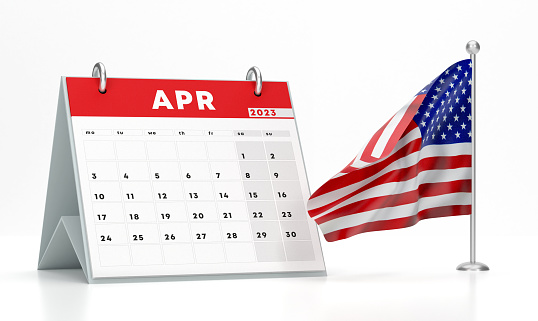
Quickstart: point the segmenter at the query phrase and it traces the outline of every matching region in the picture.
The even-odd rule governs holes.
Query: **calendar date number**
[[[110,235],[102,235],[100,236],[101,242],[112,241],[112,239]]]

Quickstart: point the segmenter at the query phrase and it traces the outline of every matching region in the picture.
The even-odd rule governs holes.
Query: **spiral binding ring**
[[[99,85],[99,89],[98,87],[99,92],[103,94],[106,93],[106,84],[107,80],[105,67],[103,63],[99,62],[94,65],[92,73],[92,77],[98,77],[100,78]]]
[[[254,75],[256,83],[256,85],[254,93],[256,96],[260,96],[262,91],[262,77],[261,72],[258,67],[254,66],[248,70],[246,77],[246,80],[251,80],[252,76]]]

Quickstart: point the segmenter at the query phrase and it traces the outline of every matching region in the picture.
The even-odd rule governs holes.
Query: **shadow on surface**
[[[50,282],[73,283],[77,283],[88,284],[88,283],[82,269],[60,269],[56,270],[38,270],[37,273],[38,279],[41,284],[45,282]]]
[[[86,318],[89,304],[89,294],[90,288],[81,269],[67,269],[65,270],[41,270],[37,272],[37,276],[39,288],[42,315],[44,320],[80,320]]]

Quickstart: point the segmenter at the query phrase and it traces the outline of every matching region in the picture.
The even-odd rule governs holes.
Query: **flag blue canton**
[[[413,119],[420,129],[422,138],[422,147],[429,145],[452,144],[466,142],[471,142],[471,107],[472,63],[470,59],[459,61],[451,66],[433,81],[417,94],[427,94]]]

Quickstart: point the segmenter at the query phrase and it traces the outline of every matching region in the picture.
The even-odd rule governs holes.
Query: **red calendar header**
[[[292,108],[287,83],[283,82],[263,82],[262,95],[257,97],[254,93],[255,81],[249,81],[174,80],[107,78],[106,93],[102,94],[98,91],[99,78],[82,78],[66,77],[71,116],[143,117],[182,117],[205,118],[247,118],[251,117],[278,118],[293,118]]]

